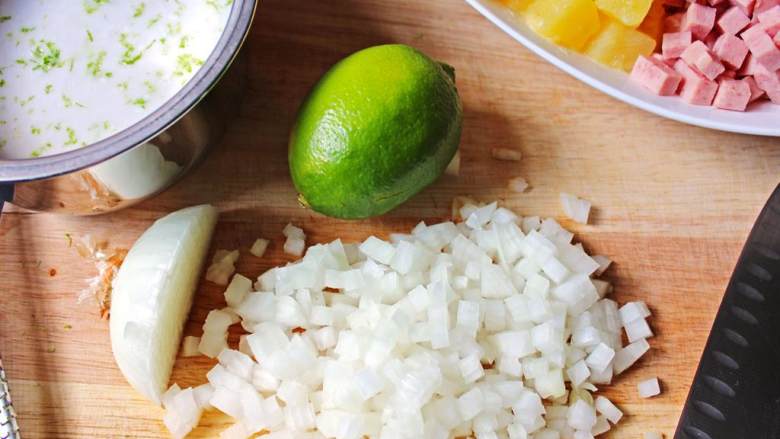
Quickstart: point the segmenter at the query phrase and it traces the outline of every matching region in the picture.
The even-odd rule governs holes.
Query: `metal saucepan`
[[[223,34],[212,53],[198,72],[182,89],[161,107],[132,126],[98,142],[76,150],[38,158],[14,160],[0,160],[0,210],[4,201],[8,201],[20,207],[32,210],[82,215],[98,214],[120,209],[145,199],[163,190],[184,175],[222,135],[229,118],[237,111],[246,77],[246,65],[238,54],[249,30],[258,0],[235,0]]]

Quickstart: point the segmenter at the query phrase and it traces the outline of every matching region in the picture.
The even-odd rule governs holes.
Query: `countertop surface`
[[[354,240],[411,229],[419,220],[434,221],[448,218],[453,196],[470,195],[486,201],[497,199],[521,214],[553,216],[572,229],[590,252],[609,255],[616,262],[606,275],[615,285],[615,300],[645,299],[653,310],[651,352],[631,370],[616,379],[606,392],[628,414],[608,438],[636,438],[644,431],[660,431],[671,437],[715,313],[743,243],[758,212],[777,183],[780,166],[780,140],[721,133],[684,125],[647,114],[599,93],[532,55],[462,2],[450,0],[317,0],[264,0],[246,46],[249,64],[249,86],[239,116],[221,143],[195,171],[165,193],[126,210],[104,216],[76,218],[24,212],[9,206],[0,221],[0,274],[2,294],[0,313],[0,346],[25,438],[166,438],[161,410],[144,401],[126,383],[113,363],[107,325],[92,302],[77,303],[77,297],[95,271],[93,264],[79,257],[67,238],[90,234],[117,247],[128,247],[153,220],[172,210],[199,203],[213,203],[222,211],[212,248],[242,249],[238,271],[252,277],[291,259],[282,253],[282,227],[291,221],[305,229],[311,242]],[[367,46],[391,42],[408,43],[455,67],[465,113],[460,177],[446,176],[394,212],[371,221],[347,222],[322,217],[299,207],[287,170],[287,137],[300,101],[322,73],[341,57]],[[185,333],[198,336],[207,311],[224,304],[220,287],[201,282]],[[594,202],[591,225],[576,225],[564,220],[557,195],[565,190]],[[179,358],[172,379],[184,386],[202,383],[213,361],[203,358]],[[229,424],[229,418],[209,412],[191,437],[214,437]],[[663,394],[651,399],[639,399],[635,383],[654,376],[661,378]],[[518,148],[524,154],[521,162],[497,162],[488,153],[494,147]],[[247,251],[258,236],[273,239],[267,256],[258,260]],[[506,190],[510,177],[526,177],[532,188],[521,195]]]

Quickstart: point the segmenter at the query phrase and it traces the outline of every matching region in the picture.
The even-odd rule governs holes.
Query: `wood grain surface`
[[[462,2],[454,0],[264,0],[247,44],[251,80],[240,115],[219,147],[196,170],[167,192],[125,211],[98,217],[76,218],[24,212],[8,206],[0,224],[0,352],[6,365],[25,438],[166,438],[161,410],[142,400],[126,384],[112,360],[107,322],[99,318],[94,304],[77,304],[77,297],[95,268],[69,248],[66,234],[106,237],[113,246],[127,247],[155,219],[172,210],[197,203],[214,203],[222,213],[212,248],[241,248],[238,271],[251,277],[288,260],[281,250],[281,229],[290,220],[303,227],[313,243],[342,238],[353,240],[410,229],[419,219],[434,220],[447,218],[454,195],[471,195],[484,200],[499,199],[522,214],[554,216],[572,228],[590,251],[610,255],[616,262],[607,275],[616,284],[615,298],[621,302],[639,298],[651,304],[655,334],[650,354],[606,391],[628,415],[608,438],[638,438],[643,431],[659,431],[671,437],[707,335],[736,258],[758,212],[778,181],[780,140],[722,133],[683,125],[639,111],[581,84],[522,48]],[[288,175],[286,156],[287,137],[299,103],[317,78],[334,62],[359,48],[387,42],[409,43],[454,66],[465,110],[461,176],[446,176],[396,211],[370,221],[348,222],[321,217],[299,207]],[[560,191],[573,192],[592,201],[595,207],[590,226],[565,223],[557,200]],[[219,287],[201,284],[185,333],[197,336],[207,311],[224,303]],[[172,379],[184,386],[203,382],[211,360],[178,359]],[[191,437],[215,437],[230,421],[224,416],[210,412]],[[662,380],[663,394],[645,401],[637,396],[636,382],[656,375]],[[497,162],[488,153],[493,147],[517,148],[525,155],[521,163]],[[249,256],[247,249],[258,236],[274,240],[266,258]],[[515,194],[505,190],[509,177],[524,176],[533,187],[525,194]]]

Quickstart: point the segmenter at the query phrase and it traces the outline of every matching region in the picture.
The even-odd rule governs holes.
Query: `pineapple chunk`
[[[605,17],[606,23],[598,34],[593,39],[584,52],[589,57],[608,66],[626,71],[631,70],[637,58],[641,55],[650,56],[654,50],[656,42],[653,38],[629,27],[625,26],[619,22]]]
[[[596,6],[604,13],[618,20],[627,26],[635,28],[641,24],[650,9],[653,0],[595,0]]]
[[[664,5],[662,0],[654,0],[647,15],[638,28],[638,30],[650,36],[656,40],[656,48],[660,44],[664,30],[664,20],[666,16]]]
[[[500,0],[500,4],[501,3],[506,6],[510,9],[516,12],[523,12],[528,6],[532,0]]]
[[[592,36],[598,32],[600,24],[598,11],[593,0],[534,0],[528,7],[526,11],[526,19],[529,26],[537,33],[564,47],[580,51],[587,43]]]

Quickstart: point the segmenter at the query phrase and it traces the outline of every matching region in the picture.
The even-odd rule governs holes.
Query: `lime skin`
[[[301,106],[289,143],[289,165],[293,181],[302,202],[313,210],[329,216],[347,219],[366,218],[384,214],[404,202],[437,179],[445,169],[457,151],[461,136],[462,110],[451,67],[436,62],[418,50],[405,45],[381,45],[361,50],[338,62],[319,80]]]

